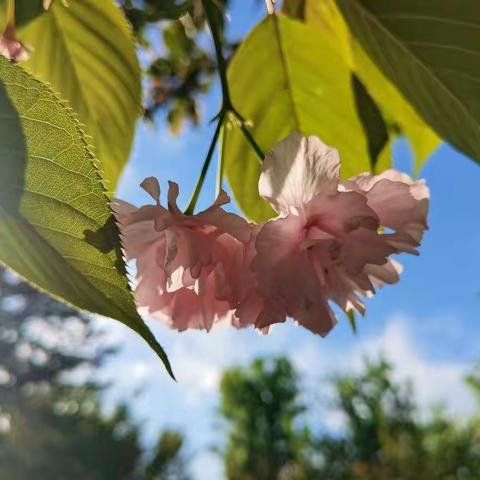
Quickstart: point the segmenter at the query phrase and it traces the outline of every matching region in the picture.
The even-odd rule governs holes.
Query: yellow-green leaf
[[[33,47],[29,60],[23,65],[38,78],[54,87],[71,105],[90,136],[108,189],[113,190],[124,165],[128,160],[133,138],[135,123],[141,111],[141,97],[140,70],[130,29],[123,15],[113,0],[71,0],[67,9],[60,0],[53,2],[49,10],[38,15],[30,22],[27,14],[42,5],[42,0],[17,0],[16,14],[20,28],[18,34],[20,40]]]
[[[395,129],[399,129],[406,137],[412,148],[415,160],[415,166],[417,172],[439,144],[440,140],[435,133],[416,112],[413,106],[406,100],[395,86],[389,81],[372,61],[360,45],[351,34],[340,12],[335,4],[334,0],[325,0],[321,2],[310,0],[307,5],[307,22],[322,31],[326,31],[337,39],[342,48],[344,59],[349,62],[351,68],[361,80],[376,103],[381,109],[388,124]]]
[[[268,150],[294,130],[298,131],[305,135],[314,134],[339,150],[342,161],[342,176],[347,177],[370,169],[367,143],[356,109],[351,83],[351,71],[341,51],[337,39],[314,27],[278,14],[269,16],[252,31],[240,46],[231,62],[228,72],[228,78],[232,100],[237,110],[251,122],[251,132],[262,149]],[[270,206],[258,195],[258,182],[260,171],[260,162],[236,126],[226,130],[224,156],[225,170],[235,198],[246,216],[256,222],[270,218],[274,213]]]
[[[381,2],[368,0],[337,0],[338,5],[354,35],[374,62],[414,107],[420,116],[444,139],[480,163],[480,65],[480,3],[475,0],[440,2],[436,0],[413,1],[409,0],[386,0]]]

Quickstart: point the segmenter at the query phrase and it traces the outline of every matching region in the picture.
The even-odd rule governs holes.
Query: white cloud
[[[415,391],[417,400],[424,414],[428,414],[432,406],[439,403],[444,403],[449,414],[455,417],[460,418],[471,415],[477,410],[473,395],[464,382],[464,377],[468,372],[471,365],[449,361],[431,361],[422,356],[419,352],[419,348],[408,329],[407,324],[414,325],[413,321],[401,316],[397,316],[390,321],[382,335],[360,344],[352,356],[353,361],[358,363],[364,355],[373,356],[382,354],[393,364],[396,378],[403,380],[411,380]]]
[[[298,369],[303,372],[306,386],[315,392],[321,391],[321,398],[317,398],[319,394],[312,394],[309,402],[318,406],[315,419],[334,431],[343,427],[343,415],[327,404],[333,393],[328,383],[328,377],[343,372],[360,372],[366,359],[373,359],[385,358],[392,365],[395,379],[402,382],[408,381],[412,384],[416,402],[420,409],[420,415],[424,418],[428,418],[432,411],[432,407],[443,404],[447,414],[459,420],[467,418],[476,412],[476,403],[472,393],[464,381],[464,377],[472,366],[464,363],[451,361],[432,361],[423,354],[410,329],[417,322],[402,315],[396,315],[388,322],[386,328],[379,335],[364,339],[344,350],[340,349],[327,352],[319,348],[316,342],[307,340],[292,356]]]

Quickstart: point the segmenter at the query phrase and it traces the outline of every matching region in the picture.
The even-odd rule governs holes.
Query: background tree
[[[316,440],[316,447],[323,459],[321,472],[327,478],[336,479],[353,478],[372,479],[417,478],[424,467],[426,454],[423,442],[424,433],[421,425],[416,418],[416,407],[413,403],[412,389],[408,384],[400,385],[393,382],[391,368],[386,361],[375,363],[367,362],[362,373],[339,376],[333,380],[337,406],[346,418],[345,434],[340,437],[325,436]]]
[[[105,416],[101,410],[100,395],[106,386],[92,379],[92,370],[102,364],[115,349],[100,347],[102,334],[89,316],[75,312],[69,307],[33,289],[5,270],[0,270],[0,461],[2,480],[49,479],[94,480],[188,478],[182,452],[183,438],[178,432],[166,431],[161,434],[156,449],[147,456],[140,443],[140,429],[132,420],[128,408],[124,405],[117,407],[110,416]],[[85,381],[72,382],[72,375],[81,371]]]
[[[221,382],[221,414],[230,427],[227,449],[223,453],[227,478],[231,480],[291,478],[300,478],[305,468],[303,456],[306,452],[308,431],[299,427],[297,423],[305,408],[299,398],[300,394],[297,375],[289,361],[284,358],[266,360],[256,360],[247,368],[233,368],[224,373]]]
[[[412,386],[394,381],[392,368],[386,361],[374,363],[367,362],[362,373],[355,375],[351,374],[338,377],[334,381],[338,406],[346,419],[345,433],[340,437],[326,436],[316,440],[316,448],[323,460],[319,478],[363,480],[418,479],[422,480],[449,479],[476,479],[480,470],[479,418],[474,416],[464,425],[451,420],[440,407],[426,422],[419,419],[418,408],[413,402]],[[470,383],[476,383],[475,377],[470,377]]]

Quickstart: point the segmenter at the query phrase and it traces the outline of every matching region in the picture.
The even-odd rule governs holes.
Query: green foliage
[[[156,0],[144,0],[140,9],[135,5],[139,3],[132,0],[121,0],[120,2],[128,17],[131,22],[135,32],[140,35],[143,35],[145,30],[148,25],[163,20],[177,20],[183,15],[187,14],[192,6],[190,0],[164,0],[160,1]]]
[[[23,480],[27,479],[50,480],[83,480],[87,479],[120,480],[167,479],[163,472],[174,471],[179,473],[178,480],[187,478],[182,449],[182,437],[177,432],[165,431],[160,434],[159,444],[165,444],[165,438],[176,438],[176,448],[167,448],[168,455],[163,454],[164,449],[145,452],[140,443],[140,431],[125,406],[120,406],[107,416],[102,411],[99,397],[106,387],[92,379],[93,369],[104,363],[115,350],[102,347],[104,332],[94,326],[89,316],[81,314],[35,290],[4,269],[0,269],[0,316],[2,328],[0,332],[0,460],[2,480]],[[80,369],[87,378],[81,383],[68,381]]]
[[[443,138],[478,162],[480,158],[480,89],[478,80],[480,64],[478,46],[480,40],[479,23],[480,4],[474,0],[463,0],[459,2],[440,2],[433,0],[418,2],[402,0],[376,2],[371,0],[336,0],[350,28],[371,58],[432,128]]]
[[[362,480],[376,480],[409,479],[413,480],[460,479],[474,480],[480,468],[479,418],[472,418],[464,427],[450,420],[439,411],[430,420],[423,422],[418,419],[418,411],[413,402],[413,392],[408,384],[399,384],[392,379],[392,369],[385,361],[374,363],[366,363],[362,373],[355,375],[350,374],[338,377],[334,380],[338,405],[346,420],[346,433],[340,437],[326,436],[317,439],[317,447],[323,458],[319,472],[320,478]]]
[[[297,399],[303,392],[299,389],[296,372],[287,359],[278,359],[270,363],[263,360],[257,360],[249,367],[225,371],[222,382],[222,415],[231,425],[228,449],[223,453],[228,478],[245,480],[252,479],[308,480],[313,479],[344,480],[475,480],[480,470],[480,418],[476,416],[461,424],[451,420],[439,409],[427,420],[420,420],[411,385],[396,381],[391,366],[385,361],[366,362],[361,372],[340,375],[332,378],[334,404],[329,403],[344,419],[343,430],[333,435],[322,430],[322,425],[311,425],[312,431],[299,432],[293,426],[298,423],[298,414],[304,411]],[[467,380],[478,392],[480,384],[478,372],[474,372]],[[274,438],[286,443],[278,450]]]
[[[132,425],[126,408],[120,408],[109,418],[102,417],[96,391],[90,388],[72,387],[63,389],[58,387],[47,393],[33,395],[29,398],[16,398],[16,404],[8,409],[11,427],[7,435],[0,435],[0,462],[2,466],[2,477],[6,480],[18,480],[32,478],[43,480],[59,479],[80,480],[94,478],[99,480],[132,479],[139,463],[141,454],[137,427]]]
[[[133,39],[127,23],[113,0],[85,0],[69,2],[68,9],[59,1],[55,1],[47,12],[42,11],[42,0],[17,1],[16,14],[20,28],[17,35],[21,41],[33,48],[25,67],[41,80],[52,85],[72,107],[85,127],[87,134],[91,136],[107,188],[113,190],[120,174],[128,159],[132,143],[136,118],[141,114],[141,97],[140,72]],[[33,19],[27,18],[32,12],[36,13]]]
[[[341,43],[329,34],[310,25],[279,15],[268,17],[250,33],[237,51],[230,64],[228,77],[233,104],[246,119],[251,122],[251,133],[265,152],[294,130],[306,135],[315,134],[328,144],[333,145],[339,150],[342,160],[342,176],[348,177],[370,169],[368,147],[361,122],[357,115],[354,95],[351,84],[351,73],[348,63],[342,59]],[[247,217],[255,221],[261,221],[274,216],[273,209],[258,195],[258,182],[261,166],[256,156],[238,129],[233,126],[225,133],[225,170],[235,198]],[[389,160],[381,166],[389,165]]]
[[[145,469],[145,475],[144,480],[188,480],[189,476],[186,470],[185,461],[182,454],[182,450],[184,446],[184,438],[179,432],[172,430],[165,430],[161,435],[157,442],[153,457]]]
[[[3,32],[6,26],[7,17],[8,1],[9,0],[0,0],[0,32]]]
[[[417,172],[438,145],[440,140],[428,125],[421,119],[412,106],[372,61],[350,31],[335,3],[334,0],[326,0],[322,2],[308,1],[307,6],[307,22],[319,30],[325,31],[337,40],[341,46],[340,50],[345,61],[349,64],[352,71],[363,83],[368,93],[379,107],[386,122],[391,138],[401,134],[405,135],[411,146],[415,157],[415,165]]]
[[[307,439],[307,432],[298,429],[295,424],[295,420],[305,410],[298,398],[299,393],[297,377],[290,363],[284,358],[267,361],[261,360],[254,361],[248,369],[236,368],[226,371],[223,375],[221,383],[221,413],[231,427],[228,446],[224,456],[227,478],[233,480],[291,478],[290,473],[302,471],[302,451]]]
[[[0,114],[3,120],[0,124],[0,138],[2,138],[0,212],[0,260],[41,289],[80,308],[120,320],[141,335],[162,359],[171,373],[166,355],[138,314],[129,288],[119,244],[119,235],[88,144],[75,116],[50,89],[0,56]]]
[[[209,90],[212,75],[215,70],[215,65],[210,57],[192,38],[188,36],[185,27],[181,21],[174,21],[163,30],[164,41],[167,52],[165,56],[157,58],[150,66],[147,73],[151,82],[151,88],[145,114],[147,118],[152,119],[154,114],[160,107],[168,110],[167,118],[172,132],[178,133],[187,119],[198,125],[199,117],[198,106],[194,96]]]

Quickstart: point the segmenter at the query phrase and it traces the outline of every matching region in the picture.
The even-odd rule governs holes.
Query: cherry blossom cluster
[[[218,321],[228,321],[238,328],[252,326],[266,333],[271,325],[292,318],[299,324],[320,335],[326,335],[336,323],[332,302],[346,312],[352,308],[363,315],[365,308],[362,297],[372,296],[378,287],[398,282],[401,266],[390,256],[404,252],[416,254],[427,225],[429,191],[423,180],[414,181],[407,175],[390,169],[379,175],[362,174],[341,182],[339,153],[313,136],[306,137],[293,133],[265,156],[259,183],[259,192],[275,209],[279,216],[264,223],[255,225],[221,207],[230,200],[223,190],[213,205],[197,215],[186,215],[177,207],[178,185],[170,183],[166,208],[161,205],[159,182],[151,176],[140,185],[154,198],[155,204],[137,208],[121,200],[114,200],[113,207],[122,233],[125,256],[137,262],[136,302],[141,309],[180,331],[193,328],[210,330]]]

